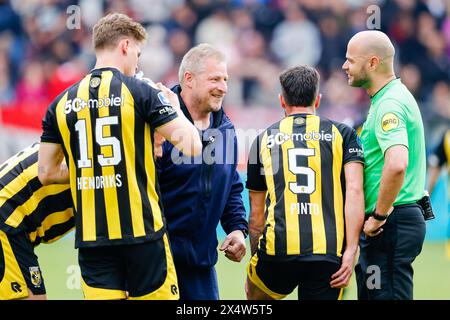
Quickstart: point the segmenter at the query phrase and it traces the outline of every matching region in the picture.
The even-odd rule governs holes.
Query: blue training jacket
[[[234,127],[229,119],[222,110],[212,113],[210,128],[202,131],[203,139],[203,151],[201,156],[195,157],[186,157],[167,140],[163,145],[163,156],[157,160],[157,172],[166,221],[175,265],[184,266],[210,267],[216,264],[218,257],[217,247],[218,243],[216,231],[219,221],[227,234],[235,230],[243,230],[248,233],[248,225],[242,199],[243,184],[237,171],[237,141]],[[179,96],[181,108],[187,118],[193,122],[191,117],[180,95],[181,87],[177,85],[171,89]]]

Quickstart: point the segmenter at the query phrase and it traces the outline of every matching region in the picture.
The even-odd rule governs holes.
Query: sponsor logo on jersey
[[[279,132],[274,134],[269,135],[267,138],[267,148],[271,148],[275,145],[280,145],[288,141],[325,141],[330,142],[336,140],[335,133],[327,133],[323,131],[320,132],[312,131],[311,132],[301,133],[297,133],[287,134],[283,132]]]
[[[124,105],[125,99],[124,95],[118,96],[111,95],[110,97],[102,97],[98,99],[91,99],[85,100],[77,97],[72,100],[67,100],[64,106],[64,114],[68,114],[71,112],[79,112],[86,108],[92,109],[96,109],[104,107],[121,107]]]
[[[169,106],[165,106],[159,110],[159,114],[163,115],[163,114],[167,113],[167,115],[171,115],[171,114],[175,113],[175,109],[173,107]]]
[[[383,116],[381,126],[382,124],[382,130],[386,132],[398,127],[399,123],[399,120],[397,116],[393,113],[388,113]]]

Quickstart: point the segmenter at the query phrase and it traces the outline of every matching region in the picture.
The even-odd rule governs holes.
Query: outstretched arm
[[[265,220],[264,212],[266,195],[268,193],[265,191],[255,191],[249,190],[250,205],[251,207],[249,219],[249,231],[251,250],[252,257],[256,252],[258,248],[259,239],[262,234],[264,230]]]
[[[346,185],[345,214],[346,245],[343,255],[340,269],[334,274],[332,276],[331,286],[337,288],[342,288],[347,286],[351,278],[359,241],[359,237],[361,232],[364,220],[364,208],[363,179],[363,167],[362,163],[356,162],[350,162],[344,166]]]
[[[41,142],[39,150],[38,159],[38,177],[40,181],[43,185],[56,184],[65,184],[69,183],[69,179],[70,177],[67,165],[63,162],[64,158],[63,150],[61,144],[51,143],[47,143]]]
[[[201,154],[202,150],[202,145],[199,133],[197,129],[184,115],[179,106],[178,96],[169,89],[158,82],[158,87],[170,101],[171,105],[177,110],[178,117],[172,120],[167,123],[156,128],[157,138],[163,142],[163,138],[170,142],[187,156],[197,156]],[[156,148],[156,156],[160,156],[157,141]]]

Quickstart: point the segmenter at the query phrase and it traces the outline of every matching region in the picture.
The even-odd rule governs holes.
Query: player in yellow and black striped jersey
[[[250,299],[281,299],[299,285],[299,299],[338,299],[342,288],[347,285],[351,275],[364,215],[364,205],[362,189],[363,152],[355,131],[348,126],[315,115],[314,109],[318,107],[320,99],[318,92],[319,75],[315,69],[302,66],[289,69],[280,75],[282,90],[280,101],[286,113],[286,117],[265,130],[255,141],[251,148],[247,170],[247,187],[250,192],[250,237],[253,256],[248,268],[247,293]]]
[[[165,231],[160,199],[157,189],[157,179],[152,151],[152,139],[154,128],[173,120],[177,115],[173,108],[158,99],[157,91],[140,80],[124,75],[116,68],[102,68],[94,70],[78,83],[67,90],[52,103],[43,122],[44,132],[41,138],[42,142],[61,143],[64,147],[64,153],[69,165],[71,190],[77,215],[76,220],[76,247],[86,247],[138,243],[161,238]],[[148,118],[152,123],[145,123]]]
[[[34,247],[41,243],[52,243],[74,228],[73,211],[69,185],[53,185],[43,186],[38,179],[38,157],[39,143],[35,144],[21,151],[0,165],[0,242],[1,246],[0,255],[0,299],[39,298],[45,298],[45,287],[37,258],[34,252]]]
[[[74,204],[76,221],[76,246],[79,250],[79,259],[83,280],[83,289],[86,299],[123,299],[127,291],[131,297],[178,299],[177,282],[167,238],[155,167],[153,148],[154,133],[158,132],[165,138],[179,146],[184,153],[201,152],[201,143],[197,130],[184,116],[176,114],[179,104],[176,95],[162,85],[157,89],[134,77],[141,48],[146,38],[146,31],[142,26],[123,14],[111,14],[99,20],[94,27],[93,38],[97,59],[96,67],[80,81],[60,94],[49,107],[43,122],[42,142],[39,157],[40,178],[44,183],[69,181]],[[64,155],[69,171],[59,165]]]
[[[441,139],[439,143],[429,156],[428,161],[428,167],[429,193],[432,194],[433,192],[441,172],[441,169],[446,166],[449,184],[450,185],[450,129],[447,129],[443,134]],[[447,227],[446,255],[450,261],[450,220]],[[450,187],[448,188],[448,212],[450,215]]]

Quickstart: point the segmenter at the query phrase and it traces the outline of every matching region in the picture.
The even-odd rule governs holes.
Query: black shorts
[[[86,299],[102,300],[107,299],[127,299],[125,298],[168,300],[179,300],[178,283],[167,236],[166,233],[163,238],[153,241],[137,244],[83,248],[79,248],[79,261],[82,277],[83,292]]]
[[[269,261],[259,259],[256,253],[252,258],[247,269],[247,276],[252,283],[262,291],[274,299],[282,299],[291,293],[298,285],[298,299],[313,300],[337,300],[342,298],[342,289],[330,287],[331,276],[340,268],[339,264],[328,261]]]
[[[34,252],[34,247],[29,238],[28,234],[23,231],[13,235],[9,235],[0,230],[0,300],[18,299],[28,297],[28,289],[35,295],[45,295],[46,293],[43,279],[38,262],[37,257]]]

